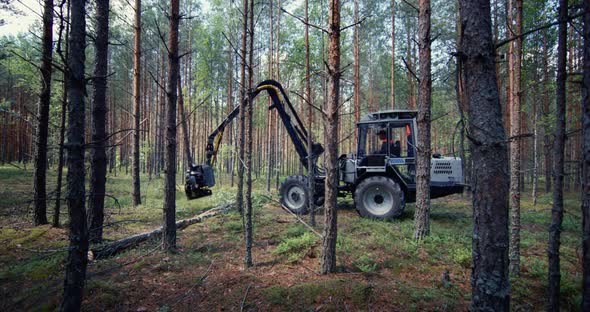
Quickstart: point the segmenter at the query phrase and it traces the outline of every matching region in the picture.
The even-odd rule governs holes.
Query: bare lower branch
[[[410,67],[406,60],[402,56],[402,60],[405,65],[406,68],[410,73],[416,80],[419,84],[420,83],[420,79],[419,78],[415,73]]]
[[[290,16],[298,20],[303,23],[303,24],[317,29],[326,33],[330,33],[325,29],[317,25],[307,22],[302,18],[291,13],[287,11],[282,7],[280,7],[280,10]]]
[[[364,17],[357,22],[354,23],[346,26],[340,29],[341,32],[347,29],[355,26],[358,25],[362,24],[368,17],[370,17],[371,16],[366,16]]]
[[[518,35],[502,40],[495,45],[496,49],[497,49],[510,42],[524,37],[528,35],[541,30],[546,29],[559,24],[561,22],[558,20],[553,22],[539,26],[522,33],[522,34]],[[586,12],[583,11],[568,17],[567,21],[570,21],[577,18],[581,16]]]
[[[311,103],[303,96],[295,91],[291,91],[289,92],[293,93],[303,100],[306,104],[312,107],[322,114],[325,117],[327,117],[327,113],[322,109]]]

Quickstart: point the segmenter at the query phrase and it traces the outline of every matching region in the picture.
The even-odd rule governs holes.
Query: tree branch
[[[347,29],[355,26],[358,25],[362,24],[368,17],[371,17],[369,16],[364,16],[362,19],[357,22],[354,23],[346,26],[340,29],[340,31],[343,31]]]
[[[298,20],[303,23],[303,24],[317,29],[326,33],[330,33],[325,29],[317,25],[307,22],[306,23],[304,19],[291,13],[287,11],[282,7],[280,7],[280,10],[290,16]]]
[[[405,65],[406,68],[416,80],[419,84],[420,83],[420,79],[419,78],[415,73],[410,67],[408,63],[407,62],[403,56],[402,59],[402,60]]]
[[[327,113],[322,109],[311,103],[303,96],[295,91],[291,91],[289,92],[293,93],[303,100],[306,104],[312,107],[322,114],[325,117],[327,117]]]
[[[503,40],[499,42],[495,45],[496,49],[497,49],[512,41],[522,38],[528,35],[541,30],[546,29],[559,24],[561,21],[558,20],[553,22],[533,28],[519,35],[508,38]],[[579,13],[569,16],[566,22],[568,22],[581,16],[586,12],[579,12]]]

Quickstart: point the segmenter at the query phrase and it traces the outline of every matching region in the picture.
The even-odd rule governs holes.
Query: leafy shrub
[[[544,280],[546,280],[547,276],[548,268],[547,262],[542,259],[535,257],[524,257],[523,266],[525,266],[533,277],[540,278]]]
[[[234,233],[238,233],[242,231],[242,222],[240,221],[229,221],[225,223],[224,226],[228,232]]]
[[[466,248],[460,248],[452,250],[451,255],[453,261],[458,264],[465,268],[469,268],[471,266],[472,262],[472,254],[470,250]]]
[[[286,231],[285,236],[289,238],[298,237],[303,235],[306,233],[306,229],[303,225],[297,224],[297,225],[289,227]]]
[[[283,255],[287,257],[289,261],[294,262],[300,259],[317,243],[318,239],[316,236],[308,232],[300,236],[289,238],[284,239],[276,248],[272,253],[278,255]]]
[[[353,264],[356,268],[365,273],[373,272],[377,270],[378,266],[378,265],[373,258],[373,255],[369,253],[370,254],[364,254],[359,257],[355,260],[354,259]]]

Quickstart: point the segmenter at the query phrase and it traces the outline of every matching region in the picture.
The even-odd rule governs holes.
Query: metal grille
[[[452,167],[450,162],[435,162],[434,165],[434,174],[445,174],[452,175]]]

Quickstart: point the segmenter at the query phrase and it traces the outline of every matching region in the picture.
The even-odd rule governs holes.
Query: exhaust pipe
[[[212,195],[210,188],[215,185],[215,179],[213,169],[211,166],[204,164],[200,165],[192,164],[186,172],[185,193],[188,200],[190,200]]]

